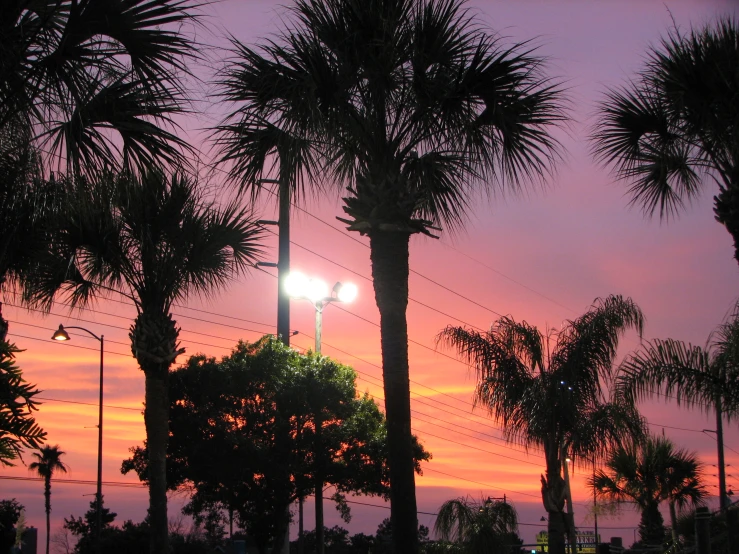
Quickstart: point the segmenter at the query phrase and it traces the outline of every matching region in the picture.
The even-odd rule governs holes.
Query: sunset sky
[[[719,15],[739,13],[735,0],[492,1],[479,0],[468,3],[483,24],[510,42],[532,39],[549,61],[548,73],[565,81],[573,120],[559,135],[566,157],[545,187],[474,203],[465,231],[436,240],[418,236],[411,239],[409,326],[413,429],[433,456],[416,482],[420,524],[433,526],[433,514],[444,500],[464,495],[506,497],[518,508],[525,543],[545,526],[539,490],[544,464],[540,453],[504,444],[499,426],[471,404],[475,375],[449,351],[435,349],[435,336],[447,323],[486,327],[506,313],[538,326],[559,328],[564,320],[582,315],[595,298],[617,293],[633,298],[647,315],[645,338],[673,338],[702,345],[739,297],[739,279],[729,234],[712,217],[713,184],[708,183],[702,197],[677,219],[666,222],[645,218],[638,209],[629,209],[624,186],[591,160],[587,140],[597,103],[606,87],[624,83],[641,66],[647,46],[659,40],[674,20],[683,28],[700,26]],[[112,297],[79,314],[59,305],[46,317],[15,306],[6,296],[2,313],[10,322],[9,340],[26,350],[17,356],[26,378],[43,390],[38,422],[48,431],[50,445],[59,444],[71,471],[52,483],[52,533],[61,527],[63,517],[83,515],[95,492],[97,437],[98,342],[77,332],[69,344],[51,343],[51,333],[60,324],[82,326],[105,338],[104,482],[105,505],[125,519],[142,520],[146,513],[147,493],[134,476],[121,476],[120,463],[144,437],[142,410],[144,377],[130,354],[128,331],[135,309],[122,298]],[[339,197],[321,197],[295,210],[292,222],[292,268],[328,281],[354,282],[360,289],[357,302],[327,307],[323,322],[323,353],[357,369],[359,387],[382,401],[379,318],[371,287],[368,240],[346,232],[335,216],[342,214]],[[247,274],[214,298],[193,298],[174,310],[187,354],[226,355],[239,339],[252,341],[275,330],[277,281],[272,269]],[[203,8],[209,30],[198,29],[200,41],[223,46],[227,33],[250,45],[278,31],[286,11],[270,0],[229,0]],[[702,429],[715,429],[715,416],[656,401],[641,405],[653,431],[671,437],[679,446],[697,450],[705,464],[710,493],[717,495],[716,440]],[[44,532],[43,487],[22,464],[0,471],[4,489],[0,498],[15,498],[26,506],[29,522]],[[342,525],[334,508],[326,505],[326,526],[343,525],[352,532],[373,533],[389,512],[388,508],[353,505],[354,520]],[[219,109],[206,104],[210,84],[198,85],[202,111],[182,123],[202,151],[210,149],[201,130],[217,122]],[[294,347],[313,347],[314,311],[307,302],[294,300],[291,309]],[[591,525],[592,496],[584,486],[589,468],[574,467],[573,489],[576,524],[585,530]],[[619,535],[630,545],[638,517],[626,508],[621,516],[598,520],[603,540]],[[727,484],[739,495],[739,427],[732,421],[726,431]],[[185,498],[173,496],[169,516],[176,519]],[[258,214],[267,220],[276,218],[273,204],[264,204]],[[632,333],[623,341],[623,354],[639,345]],[[267,261],[276,261],[276,238],[270,238]],[[356,501],[384,506],[380,499],[360,498]],[[224,54],[212,49],[208,54],[216,63]],[[306,528],[314,528],[309,501]],[[208,68],[198,72],[212,82]]]

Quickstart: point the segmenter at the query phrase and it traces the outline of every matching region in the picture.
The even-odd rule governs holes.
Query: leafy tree
[[[739,134],[736,130],[739,119],[737,68],[739,64],[739,30],[735,17],[724,17],[700,29],[691,28],[688,34],[674,27],[662,41],[648,50],[645,66],[629,84],[609,91],[600,108],[599,120],[594,133],[594,151],[598,158],[614,168],[617,176],[630,183],[629,191],[633,203],[641,205],[647,214],[659,213],[660,217],[668,217],[682,210],[710,180],[718,184],[719,192],[714,198],[714,211],[717,221],[724,225],[734,239],[735,257],[739,262]]]
[[[641,441],[633,441],[615,449],[606,462],[606,471],[598,470],[589,480],[597,495],[611,501],[621,502],[630,501],[642,512],[639,527],[641,541],[646,545],[661,547],[665,540],[665,533],[662,516],[659,510],[659,504],[666,499],[670,502],[673,534],[676,543],[677,514],[675,506],[683,507],[689,504],[700,504],[707,493],[700,481],[700,467],[696,454],[676,449],[671,441],[663,437],[648,437]]]
[[[149,546],[151,529],[147,519],[138,524],[128,519],[120,527],[113,524],[117,514],[103,507],[101,546],[100,551],[109,554],[125,554],[145,552]],[[97,504],[95,500],[90,503],[90,509],[81,517],[70,516],[64,520],[64,528],[77,538],[77,542],[73,550],[74,554],[93,554],[98,552],[96,528],[97,522]],[[170,531],[171,538],[170,542],[172,554],[210,554],[212,545],[208,545],[206,540],[197,532],[184,533],[181,528],[175,526]]]
[[[31,455],[37,460],[28,465],[30,471],[34,471],[44,479],[44,490],[46,521],[46,554],[49,554],[50,540],[50,523],[51,501],[51,480],[54,473],[58,471],[66,473],[68,468],[61,460],[61,456],[66,453],[60,450],[58,445],[52,446],[47,446],[39,448],[39,452],[35,452]]]
[[[512,552],[514,537],[516,546],[521,543],[517,536],[517,513],[513,506],[504,501],[490,499],[476,502],[469,498],[461,498],[448,500],[440,507],[434,527],[435,531],[441,538],[461,545],[461,552],[472,554],[484,554],[490,552]]]
[[[527,44],[505,46],[484,31],[459,0],[298,0],[293,9],[294,21],[279,38],[255,48],[234,42],[234,60],[222,82],[225,98],[240,105],[220,128],[219,140],[224,159],[237,162],[236,173],[250,174],[240,169],[238,158],[249,160],[256,150],[260,159],[278,147],[286,141],[259,139],[274,129],[305,154],[304,144],[313,144],[321,156],[300,155],[303,172],[315,185],[331,182],[347,184],[344,207],[348,229],[368,236],[376,302],[380,312],[383,370],[391,478],[391,512],[395,528],[396,552],[417,553],[417,523],[410,410],[407,325],[409,246],[411,234],[430,234],[440,226],[461,227],[466,209],[478,191],[491,192],[499,187],[517,190],[524,180],[545,174],[557,148],[549,130],[563,118],[559,87],[542,73],[543,61]]]
[[[632,300],[616,296],[596,300],[586,313],[575,320],[567,321],[559,331],[552,330],[545,336],[535,327],[507,316],[499,318],[486,333],[460,327],[449,326],[438,335],[438,342],[456,349],[461,358],[476,368],[478,380],[475,392],[475,402],[487,408],[494,419],[502,424],[506,440],[530,447],[535,446],[543,449],[547,474],[541,476],[543,504],[548,513],[549,550],[553,554],[565,554],[565,531],[574,545],[574,524],[564,512],[566,488],[562,473],[566,458],[589,460],[603,456],[613,447],[629,437],[638,436],[643,432],[643,421],[632,404],[616,400],[607,402],[601,381],[610,375],[620,338],[627,329],[634,329],[641,335],[643,324],[643,313]]]
[[[16,538],[16,533],[15,526],[19,519],[25,507],[15,499],[5,500],[0,501],[0,552],[8,552],[15,542]]]
[[[331,528],[324,528],[323,537],[324,535],[324,547],[327,554],[349,554],[355,552],[349,537],[349,532],[345,529],[339,526],[335,526]],[[316,530],[312,530],[304,533],[304,551],[309,553],[318,551],[317,546],[318,542]],[[291,552],[297,552],[297,540],[291,543]]]
[[[9,126],[26,128],[47,158],[76,171],[86,171],[90,169],[132,167],[140,169],[155,165],[154,161],[177,162],[184,160],[178,149],[184,142],[170,131],[173,115],[182,112],[183,94],[180,76],[188,73],[186,62],[194,57],[193,43],[182,33],[183,24],[191,21],[194,4],[186,0],[61,0],[52,2],[32,0],[7,0],[0,7],[0,131]]]
[[[374,401],[366,395],[357,398],[354,370],[316,354],[302,355],[267,337],[255,343],[240,343],[232,353],[221,360],[197,356],[172,374],[170,402],[169,487],[188,481],[195,490],[187,510],[195,515],[221,508],[235,515],[263,552],[272,540],[282,537],[287,523],[285,513],[289,504],[312,489],[318,472],[324,482],[334,485],[340,493],[388,494],[386,435],[382,415]],[[124,462],[123,471],[135,470],[141,478],[147,479],[146,449],[135,448],[131,459]],[[416,441],[416,467],[429,456]],[[316,438],[315,421],[318,412],[323,420],[321,440]],[[276,539],[273,550],[281,547]]]
[[[171,314],[171,305],[194,294],[207,295],[223,287],[255,261],[260,253],[259,241],[262,233],[247,211],[234,204],[221,208],[206,202],[197,183],[183,174],[168,175],[152,169],[137,177],[130,174],[109,175],[93,184],[78,178],[66,204],[53,244],[39,262],[28,285],[29,302],[48,308],[57,297],[66,297],[71,306],[84,306],[99,295],[115,291],[134,302],[138,314],[130,330],[132,352],[145,376],[145,425],[149,448],[149,509],[152,553],[167,552],[166,456],[168,435],[168,373],[177,356],[183,352],[178,343],[179,330]]]
[[[97,528],[98,502],[96,497],[90,504],[90,508],[83,516],[75,518],[72,514],[69,518],[64,518],[63,528],[69,531],[78,540],[74,549],[75,554],[91,554],[97,551],[97,541],[98,537]],[[112,545],[117,540],[116,533],[117,529],[111,525],[118,515],[105,507],[103,497],[103,504],[100,514],[101,518],[100,547],[100,552],[108,552]]]
[[[42,430],[35,420],[33,412],[38,409],[38,403],[35,397],[40,391],[23,379],[21,370],[15,363],[15,354],[21,351],[14,346],[4,341],[0,341],[0,465],[9,466],[13,465],[12,461],[20,457],[23,448],[39,449],[46,436],[46,432]]]
[[[378,526],[374,539],[371,552],[375,554],[394,554],[393,528],[391,518],[385,518]],[[416,539],[418,543],[423,543],[428,540],[429,529],[422,525],[418,527],[416,534]]]

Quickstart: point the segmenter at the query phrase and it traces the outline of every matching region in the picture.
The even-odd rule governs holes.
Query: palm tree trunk
[[[46,526],[46,554],[49,554],[50,550],[50,515],[51,507],[50,503],[51,489],[51,476],[49,475],[45,477],[45,490],[44,494],[45,498]]]
[[[390,473],[391,518],[394,553],[415,554],[418,550],[417,533],[418,529],[411,427],[407,324],[406,313],[408,298],[409,258],[409,235],[405,233],[376,231],[370,234],[370,252],[375,299],[380,313],[381,340],[388,446],[388,462]]]
[[[145,387],[145,423],[147,439],[149,487],[149,520],[151,528],[150,545],[150,554],[168,553],[168,538],[166,464],[166,458],[168,438],[168,414],[169,404],[168,395],[167,372],[161,374],[146,374]]]
[[[561,465],[557,456],[552,454],[546,456],[547,462],[547,468],[546,477],[541,476],[543,505],[548,514],[548,554],[565,554],[565,536],[567,528],[566,515],[564,511],[565,493],[565,485],[560,472]]]
[[[671,501],[669,505],[671,524],[671,534],[672,538],[673,550],[677,548],[678,541],[677,528],[677,517],[676,512],[675,503]]]

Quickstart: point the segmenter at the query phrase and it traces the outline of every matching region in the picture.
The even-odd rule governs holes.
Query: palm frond
[[[619,368],[619,375],[616,381],[616,391],[625,398],[636,400],[650,397],[662,391],[669,396],[673,395],[678,403],[684,403],[689,406],[698,405],[705,409],[707,405],[713,405],[717,389],[717,383],[708,352],[699,347],[670,339],[664,340],[657,339],[646,343],[640,350],[627,357]]]
[[[187,0],[145,0],[75,1],[13,0],[2,4],[3,31],[0,45],[3,61],[0,65],[0,129],[15,120],[23,119],[45,145],[50,146],[49,161],[75,171],[99,171],[100,167],[118,169],[116,133],[122,142],[125,161],[138,169],[156,159],[157,164],[176,162],[183,163],[184,158],[178,153],[184,142],[166,129],[172,126],[172,116],[184,110],[184,93],[180,78],[189,72],[186,62],[197,56],[193,44],[182,32],[182,24],[197,21],[192,11],[200,5]]]
[[[630,183],[628,191],[633,204],[641,205],[647,215],[659,212],[660,217],[670,217],[678,212],[700,192],[705,176],[714,176],[723,187],[734,187],[731,175],[735,170],[737,161],[734,154],[737,139],[732,131],[739,116],[736,104],[737,82],[731,77],[739,60],[739,34],[736,19],[722,18],[713,23],[686,35],[675,27],[657,46],[650,48],[645,65],[636,78],[627,86],[608,91],[599,109],[599,118],[591,137],[594,155],[602,162],[614,168],[617,177]]]

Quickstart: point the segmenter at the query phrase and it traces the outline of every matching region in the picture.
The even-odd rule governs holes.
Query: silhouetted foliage
[[[594,133],[594,151],[600,160],[613,167],[617,176],[627,181],[633,204],[640,205],[648,215],[658,212],[660,217],[669,217],[683,210],[710,183],[718,184],[719,193],[714,198],[714,217],[727,228],[734,241],[735,257],[739,263],[739,117],[737,68],[739,64],[739,23],[735,17],[727,16],[700,28],[691,28],[687,34],[675,26],[658,44],[648,49],[644,66],[628,84],[609,91],[600,108],[600,118]]]
[[[517,534],[518,523],[516,510],[513,505],[503,500],[484,499],[477,502],[465,497],[447,501],[439,508],[434,529],[443,541],[449,541],[458,546],[461,554],[485,554],[489,552],[514,554],[522,542]]]
[[[640,541],[646,545],[661,547],[666,541],[664,522],[658,505],[665,500],[671,504],[672,525],[676,528],[678,508],[701,504],[707,493],[701,482],[701,465],[698,461],[696,453],[676,448],[670,440],[663,437],[649,436],[642,440],[628,442],[615,449],[606,461],[605,470],[599,470],[587,481],[599,497],[615,502],[632,502],[641,513],[639,527]]]
[[[185,36],[183,24],[193,19],[192,9],[197,2],[174,0],[60,0],[56,1],[8,0],[0,3],[0,133],[9,126],[25,128],[44,153],[51,169],[97,170],[103,167],[139,169],[154,165],[156,161],[181,162],[184,141],[171,132],[172,116],[182,112],[185,99],[181,79],[189,71],[186,62],[196,55],[191,40]]]
[[[234,203],[220,206],[213,203],[195,178],[179,172],[170,174],[153,167],[136,176],[129,173],[109,174],[95,180],[77,178],[68,192],[64,207],[56,223],[58,227],[53,240],[25,284],[27,302],[49,309],[54,301],[64,300],[74,307],[82,307],[113,290],[128,298],[135,305],[136,317],[130,329],[131,351],[144,374],[145,390],[144,420],[150,455],[149,510],[153,554],[167,550],[166,450],[168,434],[168,373],[178,355],[183,353],[178,341],[180,331],[171,313],[172,304],[195,295],[208,295],[223,287],[249,268],[260,257],[262,229],[251,217],[251,211]]]
[[[137,523],[127,519],[120,527],[113,524],[117,514],[112,512],[103,506],[102,521],[101,547],[100,552],[107,554],[137,554],[148,551],[149,546],[151,530],[147,520]],[[64,519],[64,528],[70,531],[77,541],[73,554],[94,554],[98,553],[97,544],[96,524],[97,512],[97,503],[95,499],[90,504],[90,509],[81,517],[70,516]],[[171,554],[211,554],[213,547],[224,543],[211,544],[205,535],[196,528],[187,533],[176,531],[170,531]]]
[[[364,494],[387,495],[388,478],[385,421],[375,402],[367,395],[357,396],[354,371],[325,357],[314,354],[301,355],[275,339],[266,337],[255,343],[240,343],[232,353],[220,361],[202,356],[191,357],[187,365],[173,372],[170,379],[170,437],[168,459],[168,486],[174,488],[185,481],[193,486],[194,492],[186,510],[198,519],[221,509],[236,518],[263,551],[287,523],[285,512],[289,504],[312,490],[316,471],[321,471],[323,482],[334,485],[339,493],[356,492]],[[124,472],[135,470],[142,479],[147,479],[146,449],[137,446],[122,468]],[[420,472],[420,462],[430,456],[415,440],[416,466]],[[315,432],[318,413],[323,422],[321,436],[317,438]]]
[[[567,320],[559,330],[550,329],[545,336],[540,330],[524,321],[519,323],[509,316],[499,318],[486,333],[450,325],[438,335],[438,343],[454,348],[462,359],[475,367],[478,377],[474,402],[487,408],[491,416],[502,425],[506,440],[528,447],[535,446],[542,449],[546,465],[546,474],[541,476],[541,491],[543,504],[548,513],[549,551],[553,554],[565,554],[565,533],[575,542],[575,526],[565,509],[567,490],[563,476],[565,460],[569,457],[576,463],[604,457],[612,447],[632,437],[642,436],[645,424],[633,404],[615,396],[610,402],[605,395],[605,381],[611,377],[620,339],[629,328],[642,334],[643,313],[631,299],[615,295],[603,299],[597,299],[586,313],[574,320]]]
[[[46,434],[36,422],[33,414],[38,408],[38,402],[35,398],[40,391],[23,379],[22,372],[15,362],[15,356],[20,350],[10,343],[0,340],[0,465],[13,465],[12,461],[20,456],[23,448],[38,449],[46,438]]]
[[[8,552],[16,540],[16,531],[15,526],[19,519],[25,507],[15,499],[0,501],[0,552]]]
[[[268,155],[279,155],[281,172],[300,172],[319,186],[332,182],[346,186],[343,197],[347,228],[368,236],[375,298],[380,314],[384,386],[391,478],[391,516],[395,525],[396,552],[414,554],[418,551],[413,451],[410,420],[407,317],[410,235],[421,233],[432,236],[440,227],[461,228],[467,210],[478,193],[518,189],[530,178],[546,175],[558,150],[550,131],[563,118],[560,88],[543,72],[543,60],[528,43],[507,45],[486,30],[460,0],[298,0],[293,9],[294,20],[276,38],[253,48],[234,40],[234,51],[221,85],[224,99],[240,103],[217,129],[222,162],[230,164],[233,179],[242,185],[261,175]],[[319,151],[314,157],[307,144]]]

